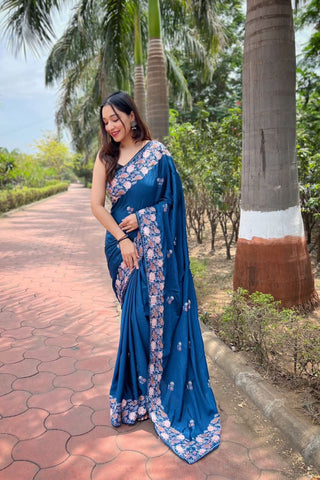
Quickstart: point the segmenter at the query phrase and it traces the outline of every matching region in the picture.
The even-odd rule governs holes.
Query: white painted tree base
[[[241,210],[239,233],[239,239],[251,240],[255,237],[267,239],[283,238],[287,236],[298,237],[304,238],[304,228],[300,208],[300,206],[296,206],[283,210],[268,212]]]

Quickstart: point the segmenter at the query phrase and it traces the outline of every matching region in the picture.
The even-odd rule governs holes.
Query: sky
[[[25,153],[34,153],[34,142],[39,140],[48,132],[56,132],[55,113],[57,108],[59,95],[58,87],[46,87],[44,78],[45,65],[49,50],[42,52],[41,56],[35,58],[32,53],[28,53],[27,60],[21,55],[16,59],[9,50],[5,41],[0,38],[0,146],[10,150],[17,149]],[[61,34],[70,16],[72,5],[68,2],[68,6],[61,15],[56,16],[54,24],[57,35]],[[299,44],[305,40],[304,34],[298,34],[297,39]],[[69,138],[66,134],[64,142],[68,143]]]
[[[17,149],[25,153],[34,153],[33,143],[41,139],[46,132],[56,132],[55,113],[58,103],[59,91],[58,87],[45,87],[45,65],[50,49],[43,50],[37,59],[30,51],[27,55],[27,60],[22,54],[15,58],[9,49],[5,40],[0,36],[0,146],[10,150]],[[71,12],[71,6],[61,14],[56,16],[54,23],[57,35],[61,34],[67,22]]]

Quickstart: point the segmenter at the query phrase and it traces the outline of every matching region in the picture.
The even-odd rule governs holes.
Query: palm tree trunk
[[[309,310],[319,301],[314,288],[314,281],[305,239],[299,201],[297,168],[295,144],[296,137],[295,88],[295,48],[291,0],[247,0],[247,9],[243,73],[243,154],[240,228],[236,255],[234,279],[234,288],[243,287],[251,292],[258,291],[271,294],[285,306],[298,306]]]
[[[139,10],[137,5],[135,15],[135,65],[134,88],[134,98],[140,114],[145,121],[146,119],[146,103],[145,80],[143,64],[143,56],[142,49],[140,28],[139,15]]]
[[[150,129],[154,138],[163,141],[163,138],[169,134],[169,116],[168,93],[166,67],[165,59],[161,37],[160,15],[159,0],[149,0],[149,42],[148,51],[147,74],[147,116]]]

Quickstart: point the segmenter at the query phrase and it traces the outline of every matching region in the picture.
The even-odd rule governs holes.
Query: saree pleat
[[[181,182],[169,153],[161,143],[152,140],[124,167],[117,171],[114,180],[107,187],[112,203],[111,213],[118,223],[130,213],[135,213],[140,228],[129,235],[136,244],[139,254],[139,269],[130,272],[122,261],[119,247],[113,237],[107,233],[106,242],[106,254],[114,288],[122,307],[120,342],[110,394],[111,422],[115,427],[123,423],[131,424],[149,415],[159,436],[176,454],[189,463],[193,463],[220,445],[220,420],[210,383],[199,322],[197,303],[189,263],[186,233],[184,203]]]

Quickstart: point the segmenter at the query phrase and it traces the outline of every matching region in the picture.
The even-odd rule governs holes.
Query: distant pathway
[[[217,398],[222,407],[223,439],[221,448],[191,467],[179,459],[157,438],[150,421],[130,427],[112,428],[110,424],[108,395],[117,348],[119,328],[119,317],[103,252],[104,230],[92,216],[89,205],[90,190],[72,185],[68,192],[43,201],[0,220],[0,480],[241,480],[282,480],[295,478],[290,463],[274,452],[254,429],[236,415],[238,398],[233,385],[219,377]]]

